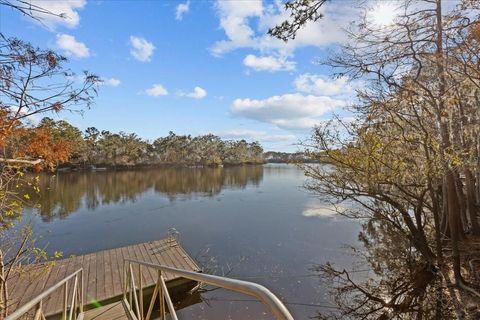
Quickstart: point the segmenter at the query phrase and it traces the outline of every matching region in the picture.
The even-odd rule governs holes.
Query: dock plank
[[[176,243],[177,242],[170,241],[166,241],[168,242],[161,244],[163,245],[163,249],[162,253],[166,261],[170,261],[171,264],[177,268],[183,268],[182,264],[181,264],[171,255],[171,251],[174,250]]]
[[[96,290],[97,292],[96,285],[96,255],[97,254],[93,253],[89,255],[89,262],[88,266],[89,268],[88,275],[86,279],[87,286],[86,291],[86,301],[89,303],[94,303],[96,300]]]
[[[25,277],[21,280],[27,285],[20,285],[16,290],[21,290],[19,293],[21,298],[18,303],[23,304],[27,302],[27,297],[40,291],[43,286],[44,280],[42,279],[48,279],[49,273],[42,277],[40,268],[35,268],[31,270],[22,275]],[[50,273],[51,269],[47,267],[44,272]]]
[[[63,276],[59,279],[62,279],[68,276],[76,271],[76,259],[77,258],[73,257],[72,258],[66,259],[64,266],[64,271]],[[64,299],[64,290],[63,288],[59,290],[60,294],[52,295],[51,305],[56,306],[63,307]],[[67,302],[70,302],[72,289],[73,285],[73,281],[68,284],[68,298]]]
[[[157,241],[150,243],[150,245],[149,252],[155,257],[156,261],[155,263],[161,264],[164,263],[164,264],[173,266],[178,268],[178,266],[173,263],[170,258],[166,253],[165,251],[169,249],[169,244],[165,241]],[[166,280],[170,280],[173,276],[174,275],[168,272],[163,273],[163,274]]]
[[[103,251],[98,251],[95,256],[96,260],[96,296],[95,294],[96,300],[103,300],[105,297],[105,276],[106,278],[105,269],[105,265],[103,257]]]
[[[50,267],[50,269],[46,278],[42,285],[42,290],[41,290],[35,294],[37,296],[40,292],[45,290],[51,287],[57,282],[58,282],[58,276],[61,269],[57,266],[58,262],[54,262],[56,267]],[[44,305],[46,306],[52,300],[53,296],[49,296],[45,301],[44,299]],[[15,290],[14,294],[20,293]],[[34,295],[30,295],[33,296],[35,296]]]
[[[114,279],[122,276],[118,273],[117,257],[116,255],[115,250],[109,250],[108,251],[109,258],[111,262],[110,271],[109,282],[110,282],[112,286],[111,286],[110,290],[107,291],[107,295],[109,296],[113,295],[116,291],[120,289],[117,281]]]
[[[111,304],[95,309],[86,312],[84,316],[83,320],[129,320],[128,314],[123,305],[122,302],[117,302],[112,304]]]
[[[15,288],[11,295],[10,308],[11,313],[17,308],[60,281],[64,278],[80,268],[84,269],[85,301],[87,308],[102,305],[106,302],[119,301],[123,293],[123,260],[127,258],[184,269],[189,271],[200,272],[201,270],[176,241],[171,239],[163,239],[91,253],[80,256],[66,258],[55,262],[49,271],[35,278],[29,277],[15,276],[11,278],[11,286]],[[48,316],[62,312],[63,290],[60,289],[44,300],[45,313]],[[155,285],[157,272],[150,268],[144,267],[142,281],[145,289]],[[176,285],[181,278],[177,277],[170,273],[164,273],[167,284]],[[33,270],[39,270],[44,264],[28,266]],[[136,281],[138,286],[138,268],[136,265],[134,269]],[[73,281],[69,286],[70,292]]]
[[[145,276],[145,283],[155,282],[157,271],[151,268],[143,268]],[[148,259],[148,254],[146,250],[144,245],[141,245],[140,248],[139,248],[142,255],[142,260],[144,260],[144,261]]]
[[[116,255],[117,258],[116,258],[118,270],[117,271],[121,279],[120,283],[120,287],[119,289],[121,292],[124,288],[124,259],[123,254],[121,248],[117,248],[115,249]]]

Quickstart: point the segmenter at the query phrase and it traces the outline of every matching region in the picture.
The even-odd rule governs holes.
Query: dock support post
[[[68,301],[68,280],[64,285],[64,293],[63,308],[62,319],[65,320],[67,319],[67,315]]]
[[[143,320],[144,318],[144,314],[143,295],[142,276],[142,265],[139,265],[139,298],[140,316],[140,320]]]
[[[79,294],[80,292],[80,313],[83,313],[84,297],[85,292],[84,291],[84,277],[83,268],[80,272],[80,282],[81,288]]]
[[[160,269],[158,272],[158,277],[160,282],[159,293],[160,312],[160,320],[165,320],[166,316],[165,303],[165,298],[163,288],[161,285],[161,277],[162,275]]]

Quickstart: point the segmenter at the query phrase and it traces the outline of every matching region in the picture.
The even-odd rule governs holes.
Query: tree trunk
[[[423,229],[417,229],[414,223],[408,214],[402,213],[402,217],[410,232],[412,241],[414,246],[431,265],[436,258],[435,254],[433,253],[428,244],[428,242]]]
[[[440,211],[440,205],[439,200],[436,194],[431,181],[429,181],[428,186],[431,199],[432,203],[433,210],[432,214],[433,214],[435,230],[435,237],[437,262],[437,266],[440,268],[443,263],[442,240],[441,232]]]
[[[466,199],[465,194],[463,190],[463,184],[457,171],[454,171],[454,179],[458,202],[459,222],[458,239],[461,240],[465,238],[465,230],[468,230],[468,221],[466,213],[467,209],[466,204]]]
[[[447,185],[446,181],[443,181],[441,188],[442,199],[441,216],[441,229],[443,233],[444,236],[448,237],[450,236],[450,232],[448,216],[449,216],[448,211],[448,196]]]
[[[0,319],[4,319],[7,315],[8,309],[8,289],[6,281],[5,269],[4,262],[4,258],[2,250],[0,250]]]
[[[468,167],[465,167],[464,174],[465,172],[466,188],[467,204],[470,221],[471,227],[471,233],[475,235],[480,235],[480,227],[478,221],[478,215],[477,204],[475,194],[475,182],[474,177],[471,171]]]
[[[464,282],[461,274],[460,255],[458,246],[459,236],[460,219],[458,207],[459,204],[455,186],[454,173],[450,170],[448,170],[446,178],[447,187],[448,209],[448,218],[450,233],[450,237],[452,249],[452,258],[454,275],[456,284],[460,284]]]

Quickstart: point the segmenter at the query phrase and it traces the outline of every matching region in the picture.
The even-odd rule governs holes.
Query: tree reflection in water
[[[63,218],[84,206],[91,210],[95,209],[100,205],[116,203],[135,202],[139,195],[151,190],[164,195],[171,201],[193,197],[199,195],[209,197],[219,194],[223,188],[244,188],[248,185],[259,185],[263,178],[263,165],[246,165],[223,168],[180,168],[172,167],[138,170],[94,172],[78,172],[58,173],[54,175],[42,174],[40,181],[40,196],[34,201],[43,221],[49,221],[55,218]]]
[[[444,292],[448,285],[443,281],[441,273],[432,266],[427,264],[420,254],[416,251],[409,240],[388,222],[373,219],[363,224],[363,229],[359,236],[363,249],[351,248],[354,255],[358,256],[358,265],[351,270],[339,270],[329,263],[314,268],[330,285],[338,310],[333,312],[320,314],[318,319],[449,319],[454,317],[451,298],[446,296]]]

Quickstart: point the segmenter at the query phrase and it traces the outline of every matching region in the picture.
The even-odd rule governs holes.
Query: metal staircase
[[[56,290],[63,290],[64,294],[63,304],[62,319],[67,320],[88,320],[92,319],[99,320],[115,319],[148,320],[153,316],[158,314],[153,308],[158,298],[160,307],[159,314],[161,320],[165,320],[167,316],[167,308],[170,319],[177,320],[177,316],[162,273],[168,272],[187,279],[251,296],[260,301],[277,320],[293,320],[292,316],[282,302],[271,292],[266,288],[256,283],[178,269],[137,260],[124,259],[123,294],[122,300],[95,310],[84,311],[84,302],[83,269],[78,270],[57,283],[6,317],[5,320],[29,319],[40,320],[46,320],[43,308],[43,301]],[[153,294],[148,304],[148,308],[144,308],[144,289],[142,281],[142,274],[148,267],[157,271],[157,281],[153,289]],[[73,284],[73,290],[68,290]]]
[[[28,302],[6,317],[5,320],[25,319],[46,320],[44,312],[43,302],[53,293],[58,290],[63,290],[64,294],[63,303],[62,319],[68,319],[70,320],[83,318],[83,304],[84,306],[83,297],[84,297],[83,290],[83,269],[79,269],[63,279]],[[68,296],[69,290],[69,286],[73,284],[72,296]]]

